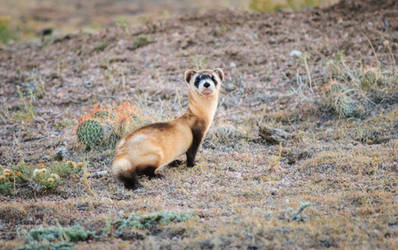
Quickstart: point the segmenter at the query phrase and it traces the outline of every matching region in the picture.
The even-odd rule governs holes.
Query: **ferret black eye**
[[[195,80],[194,85],[198,88],[200,80],[200,77],[197,77]]]
[[[211,80],[213,81],[215,85],[217,85],[217,81],[216,81],[214,76],[211,76]]]

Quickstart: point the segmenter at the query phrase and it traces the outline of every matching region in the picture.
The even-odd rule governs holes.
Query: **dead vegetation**
[[[0,248],[32,247],[89,249],[100,248],[222,248],[396,248],[398,236],[398,84],[397,51],[398,47],[396,23],[397,8],[385,1],[373,11],[373,1],[360,2],[361,14],[349,9],[354,1],[346,1],[330,8],[303,12],[265,14],[224,11],[186,16],[149,24],[140,28],[118,27],[95,34],[82,34],[47,40],[39,44],[15,44],[0,51],[0,107]],[[119,137],[145,122],[171,119],[181,113],[188,103],[181,75],[186,68],[222,66],[227,74],[216,118],[199,154],[195,168],[191,169],[182,164],[164,169],[164,179],[142,179],[143,188],[133,192],[125,190],[110,174],[109,168],[114,152],[108,131],[114,131]],[[87,121],[96,124],[80,130],[80,144],[78,128]],[[100,137],[105,141],[90,141]]]

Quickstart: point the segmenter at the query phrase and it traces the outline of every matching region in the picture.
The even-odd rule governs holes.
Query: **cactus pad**
[[[119,138],[115,132],[113,127],[109,124],[105,123],[95,120],[87,120],[80,124],[77,130],[77,134],[78,140],[88,148],[94,148],[100,146],[104,146],[109,145],[114,146]]]

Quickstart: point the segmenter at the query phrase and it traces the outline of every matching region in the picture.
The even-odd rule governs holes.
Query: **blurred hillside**
[[[39,37],[43,35],[56,34],[75,33],[81,31],[92,31],[105,27],[118,26],[122,27],[129,26],[137,26],[147,21],[160,19],[178,15],[217,9],[236,9],[265,12],[270,12],[280,10],[296,10],[309,7],[319,6],[323,7],[337,2],[339,0],[204,0],[200,1],[182,0],[138,0],[134,1],[118,0],[114,1],[110,0],[88,0],[84,1],[74,0],[33,0],[29,1],[21,0],[0,0],[0,42],[5,43],[12,41],[24,40]]]

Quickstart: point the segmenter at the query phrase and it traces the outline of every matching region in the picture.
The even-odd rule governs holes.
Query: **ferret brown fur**
[[[189,70],[185,72],[184,78],[189,87],[189,106],[185,114],[172,121],[155,123],[139,128],[121,139],[116,148],[116,154],[112,166],[112,174],[125,184],[125,188],[134,189],[140,185],[137,179],[137,175],[146,175],[150,177],[154,177],[158,175],[160,169],[173,161],[179,156],[185,153],[187,158],[187,167],[193,167],[196,154],[210,126],[216,111],[221,84],[224,79],[224,74],[222,70],[218,68],[214,70],[205,70],[197,71]]]

